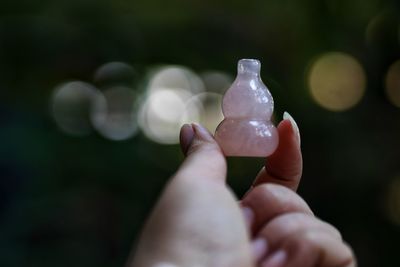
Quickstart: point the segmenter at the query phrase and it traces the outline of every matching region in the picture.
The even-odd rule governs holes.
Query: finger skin
[[[161,263],[170,263],[175,266],[196,267],[200,266],[219,267],[235,267],[252,266],[253,261],[251,252],[249,236],[243,214],[234,195],[225,185],[226,165],[225,159],[219,147],[209,132],[198,125],[192,124],[194,137],[188,142],[192,133],[189,126],[185,126],[182,130],[181,136],[189,145],[184,162],[168,183],[146,224],[142,232],[135,255],[129,263],[131,267],[143,267],[156,266]]]
[[[305,267],[311,267],[315,266],[324,267],[352,267],[356,266],[355,259],[352,251],[349,246],[331,234],[319,229],[311,229],[313,230],[302,231],[288,237],[283,243],[281,248],[285,250],[289,254],[288,259],[289,259],[285,267],[296,267],[300,266]]]
[[[227,166],[225,158],[222,151],[217,143],[208,131],[198,124],[192,124],[193,129],[195,136],[192,140],[190,145],[186,150],[186,158],[178,170],[175,175],[175,179],[204,179],[221,183],[226,182],[226,176]],[[186,130],[183,126],[181,136],[183,136]]]
[[[309,214],[297,212],[287,213],[274,218],[261,229],[257,236],[259,238],[265,238],[268,242],[269,246],[273,249],[277,249],[282,242],[287,238],[297,233],[306,231],[311,230],[319,230],[331,235],[339,240],[343,240],[342,239],[340,232],[335,228],[331,225]]]
[[[279,135],[279,144],[275,152],[267,158],[265,165],[261,170],[254,181],[253,186],[256,186],[263,183],[275,183],[283,185],[294,190],[298,188],[302,173],[302,156],[299,141],[297,135],[297,133],[288,119],[287,119],[280,122],[277,128]]]
[[[244,197],[241,203],[242,206],[249,207],[254,212],[254,216],[252,229],[252,233],[256,234],[264,225],[275,217],[290,212],[299,212],[312,215],[313,213],[305,201],[292,190],[284,186],[271,183],[266,184],[262,184],[256,187]]]

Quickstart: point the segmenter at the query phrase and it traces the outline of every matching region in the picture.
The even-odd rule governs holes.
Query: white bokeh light
[[[224,93],[231,85],[233,82],[234,78],[230,75],[226,73],[219,71],[213,71],[209,70],[211,71],[206,71],[201,74],[201,77],[204,83],[205,87],[208,92],[220,93]]]
[[[133,90],[127,87],[118,86],[105,90],[103,94],[97,97],[91,112],[91,117],[93,125],[98,132],[103,136],[108,139],[116,141],[126,140],[126,139],[130,138],[136,134],[138,129],[137,120],[137,113],[136,96]]]
[[[200,93],[204,91],[204,86],[203,82],[199,76],[189,69],[185,67],[181,66],[177,66],[168,66],[157,69],[151,76],[148,86],[148,89],[150,93],[157,90],[166,88],[179,89],[186,90],[192,92],[193,94]]]
[[[182,124],[181,119],[185,111],[185,102],[192,96],[190,92],[180,89],[160,89],[150,94],[141,107],[139,115],[139,124],[144,133],[149,139],[162,144],[174,144],[178,143],[179,131]]]
[[[188,123],[197,122],[201,124],[207,128],[211,132],[215,132],[215,130],[224,117],[223,116],[221,107],[223,95],[222,94],[207,92],[205,93],[198,94],[192,97],[186,102],[184,115],[182,118],[182,123]]]
[[[175,144],[179,142],[179,131],[182,124],[182,118],[186,117],[186,102],[195,94],[203,93],[205,89],[203,82],[200,77],[188,68],[181,66],[174,65],[159,68],[152,72],[148,84],[146,93],[140,109],[139,118],[139,125],[145,135],[153,141],[163,144]]]
[[[109,62],[102,65],[97,69],[94,75],[94,83],[101,87],[108,87],[120,85],[127,86],[131,86],[135,77],[135,71],[132,66],[124,62],[114,61],[116,62]]]
[[[91,84],[79,81],[70,81],[72,82],[67,82],[60,85],[55,88],[51,99],[51,113],[58,127],[66,134],[78,136],[83,136],[89,134],[92,129],[90,121],[90,110],[93,104],[93,101],[102,94],[93,86]]]

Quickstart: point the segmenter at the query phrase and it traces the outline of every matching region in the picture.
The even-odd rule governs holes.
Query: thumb
[[[161,262],[165,262],[165,266],[180,266],[186,267],[203,266],[233,267],[252,266],[247,231],[243,217],[237,204],[237,200],[224,184],[226,177],[226,162],[221,150],[210,133],[203,127],[197,124],[182,126],[180,137],[182,147],[186,157],[183,163],[164,190],[143,231],[136,254],[135,260],[131,266],[139,267],[158,266],[164,266]]]
[[[226,179],[226,174],[227,170],[226,161],[221,149],[209,131],[199,124],[194,123],[190,125],[186,124],[181,128],[180,137],[181,146],[186,158],[177,172],[175,176],[178,177],[190,177],[190,179],[206,179],[224,183]]]

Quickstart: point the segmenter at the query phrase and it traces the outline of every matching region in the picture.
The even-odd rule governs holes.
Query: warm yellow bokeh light
[[[382,29],[385,29],[385,20],[387,20],[389,13],[385,11],[376,15],[376,16],[371,19],[366,28],[365,35],[366,41],[368,45],[371,45],[379,43],[381,41]]]
[[[386,76],[385,83],[386,93],[389,100],[392,104],[398,107],[400,107],[400,60],[397,61],[391,65]]]
[[[366,83],[366,76],[362,67],[358,61],[353,57],[347,54],[339,52],[331,52],[318,57],[312,64],[308,76],[308,84],[310,92],[314,100],[321,106],[332,111],[344,111],[356,105],[361,99],[365,91]]]
[[[386,200],[386,208],[387,214],[389,218],[392,222],[400,225],[400,178],[395,178],[391,183],[388,189]]]

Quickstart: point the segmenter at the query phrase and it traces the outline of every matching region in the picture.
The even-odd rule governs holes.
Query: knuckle
[[[282,185],[271,183],[265,183],[257,186],[253,189],[255,193],[266,195],[277,195],[275,194],[282,195],[286,195],[291,193],[291,190]]]
[[[327,222],[323,221],[319,219],[318,219],[323,226],[333,234],[333,236],[334,236],[340,240],[342,240],[342,236],[339,230],[331,224]]]
[[[319,246],[312,231],[305,231],[301,234],[297,234],[294,238],[290,238],[285,242],[284,246],[289,252],[294,254],[297,253],[304,255],[314,255],[318,253]]]

